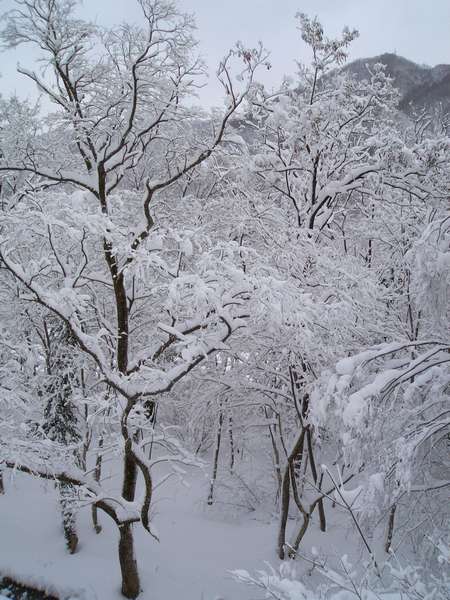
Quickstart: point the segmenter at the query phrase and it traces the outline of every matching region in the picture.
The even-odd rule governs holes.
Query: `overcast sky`
[[[377,55],[386,52],[394,52],[419,63],[425,63],[432,66],[439,63],[450,63],[450,0],[178,0],[182,10],[195,13],[198,26],[197,36],[200,42],[200,50],[208,65],[212,76],[208,85],[201,92],[201,101],[206,105],[221,104],[222,94],[213,77],[214,69],[229,47],[239,40],[250,46],[261,40],[271,53],[272,70],[264,75],[265,84],[276,87],[284,74],[296,74],[295,59],[307,62],[308,55],[296,28],[295,13],[301,11],[313,16],[318,16],[330,36],[338,34],[345,25],[359,29],[360,38],[354,42],[350,50],[350,59]],[[102,25],[111,25],[125,20],[138,21],[139,11],[132,0],[84,0],[80,13]],[[20,96],[33,95],[29,84],[25,84],[15,72],[17,61],[26,67],[33,59],[33,54],[28,50],[18,50],[0,55],[1,90],[4,96],[16,91]],[[0,0],[0,12],[13,7],[13,0]]]

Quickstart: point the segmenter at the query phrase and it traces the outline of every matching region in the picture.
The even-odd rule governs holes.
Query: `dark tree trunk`
[[[127,598],[135,598],[139,595],[140,589],[140,583],[137,565],[134,552],[134,544],[132,524],[128,523],[119,526],[120,537],[119,544],[119,560],[121,569],[122,581],[122,594]],[[131,442],[129,439],[125,444],[124,467],[124,475],[122,491],[122,495],[125,500],[132,502],[135,497],[137,474],[137,467],[136,462],[131,451]]]
[[[285,469],[282,482],[281,493],[280,520],[280,524],[278,538],[278,555],[281,560],[284,560],[285,556],[286,529],[289,511],[290,499],[290,465],[288,464]]]
[[[96,463],[94,473],[94,477],[95,481],[100,482],[102,463],[102,456],[101,452],[103,447],[103,436],[100,436],[98,444],[99,450],[96,459]],[[94,530],[98,535],[102,531],[102,527],[99,523],[98,518],[98,509],[94,504],[92,507],[92,518]]]
[[[289,512],[291,485],[291,477],[295,477],[294,468],[295,461],[299,461],[300,467],[302,462],[305,436],[305,430],[303,427],[292,451],[287,458],[287,464],[284,472],[281,493],[280,524],[278,538],[278,556],[282,561],[285,557],[286,529]]]
[[[313,450],[312,436],[312,432],[310,426],[308,426],[307,433],[307,441],[308,453],[310,460],[311,470],[313,475],[314,483],[317,484],[318,482],[318,477]],[[326,531],[326,520],[324,506],[323,497],[318,502],[319,522],[321,531],[324,532]]]
[[[113,247],[110,241],[103,238],[104,254],[111,276],[114,292],[117,321],[117,343],[116,354],[118,370],[123,374],[127,374],[128,362],[129,322],[129,310],[124,272],[119,270]],[[134,542],[132,525],[129,523],[119,526],[120,537],[119,544],[119,559],[122,577],[122,594],[127,598],[136,598],[140,591],[140,584],[138,571],[134,553]],[[123,473],[122,495],[124,499],[130,502],[134,501],[135,495],[138,468],[130,446],[132,437],[128,429],[127,420],[133,403],[129,400],[123,416],[121,427],[125,446]],[[98,167],[99,197],[103,214],[108,214],[106,183],[106,177],[104,164],[100,163]]]
[[[304,513],[303,516],[303,522],[298,534],[295,540],[294,541],[290,554],[295,556],[295,554],[298,550],[300,544],[308,528],[310,522],[311,514],[309,513]]]
[[[392,541],[394,530],[395,521],[395,517],[397,506],[396,504],[393,504],[391,508],[389,513],[388,528],[386,540],[385,545],[385,553],[389,553],[391,549]]]
[[[231,413],[229,416],[229,430],[230,452],[230,473],[233,473],[234,466],[235,460],[234,437],[233,432],[233,418]]]
[[[74,554],[76,552],[78,544],[78,537],[76,531],[75,516],[71,507],[73,491],[73,486],[66,483],[58,483],[59,490],[64,534],[67,548],[70,554]]]
[[[132,525],[133,524],[127,523],[119,527],[120,538],[119,541],[119,558],[122,577],[122,585],[121,590],[124,597],[132,599],[136,598],[140,592],[140,583],[136,560],[134,553],[134,543]]]
[[[218,468],[218,464],[220,451],[222,431],[223,421],[223,417],[222,402],[220,403],[219,412],[218,426],[217,430],[216,443],[214,455],[213,468],[212,479],[211,477],[210,488],[207,503],[210,507],[213,503],[214,491],[214,487],[217,476]]]
[[[134,502],[137,477],[137,467],[136,462],[130,450],[126,450],[124,458],[124,471],[123,480],[122,495],[125,500],[132,502]]]

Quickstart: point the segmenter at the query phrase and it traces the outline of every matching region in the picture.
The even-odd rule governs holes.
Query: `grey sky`
[[[276,87],[284,74],[294,74],[296,69],[294,59],[307,62],[308,56],[296,28],[295,13],[301,11],[320,18],[328,35],[335,35],[346,25],[357,28],[360,32],[360,38],[352,44],[349,59],[371,56],[385,52],[395,52],[416,62],[429,64],[450,63],[450,0],[178,0],[182,9],[196,14],[201,52],[208,64],[212,76],[207,86],[201,92],[201,100],[205,105],[220,104],[222,95],[213,77],[215,67],[231,45],[237,40],[241,40],[247,45],[253,45],[260,39],[271,52],[272,70],[264,74],[263,79],[267,85]],[[85,0],[80,13],[101,24],[109,25],[126,20],[136,21],[140,13],[132,0]],[[29,50],[17,50],[0,55],[1,90],[4,96],[16,91],[20,96],[31,95],[30,85],[23,83],[15,72],[15,66],[18,61],[23,65],[29,64],[34,57]],[[0,0],[0,12],[11,8],[14,0]]]

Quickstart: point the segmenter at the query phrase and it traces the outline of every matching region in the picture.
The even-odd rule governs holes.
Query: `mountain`
[[[450,64],[440,64],[433,67],[418,64],[395,54],[386,53],[381,55],[369,58],[355,60],[347,64],[343,69],[362,78],[368,75],[368,68],[377,63],[382,63],[386,65],[386,72],[394,81],[394,85],[399,89],[401,96],[399,106],[404,112],[409,113],[416,108],[432,108],[442,105],[445,110],[450,110]]]
[[[369,74],[368,69],[378,63],[386,64],[386,74],[393,78],[393,84],[400,92],[401,96],[399,107],[404,114],[411,115],[415,110],[426,109],[435,109],[441,107],[446,112],[450,113],[450,64],[440,64],[433,67],[418,64],[403,57],[390,53],[385,53],[378,56],[358,59],[348,63],[342,67],[342,71],[350,73],[361,79],[367,78]],[[251,123],[251,119],[244,119],[237,117],[231,122],[241,136],[249,143],[255,142],[255,131]]]

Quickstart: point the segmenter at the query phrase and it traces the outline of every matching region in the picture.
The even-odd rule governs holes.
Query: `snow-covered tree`
[[[210,464],[203,496],[207,509],[279,512],[277,557],[301,559],[316,527],[323,541],[336,524],[351,528],[350,544],[360,545],[367,560],[353,568],[345,557],[334,563],[330,555],[307,558],[321,582],[313,592],[283,566],[281,572],[238,573],[238,578],[282,600],[355,595],[363,599],[404,592],[414,598],[441,594],[447,582],[438,572],[445,555],[448,487],[449,245],[448,192],[450,188],[449,139],[443,116],[399,117],[398,95],[382,64],[357,77],[342,67],[357,32],[345,29],[338,38],[327,39],[319,20],[298,14],[300,34],[311,52],[311,61],[270,95],[255,79],[257,67],[266,64],[263,46],[251,50],[238,43],[216,71],[225,95],[225,108],[207,114],[191,105],[205,69],[196,52],[192,20],[167,0],[139,0],[141,23],[106,30],[77,18],[73,0],[17,0],[1,34],[5,45],[32,44],[40,49],[43,70],[18,70],[33,81],[54,110],[48,114],[16,98],[0,101],[0,391],[0,469],[14,469],[57,481],[64,496],[66,523],[70,530],[77,506],[90,504],[95,531],[102,530],[97,510],[106,512],[118,526],[123,595],[136,598],[140,588],[132,532],[136,522],[158,537],[149,515],[159,463]],[[120,493],[101,476],[107,453],[123,461]],[[425,571],[414,576],[404,538]]]
[[[18,0],[6,18],[2,38],[6,45],[32,44],[40,49],[45,75],[19,67],[19,72],[32,80],[56,109],[50,116],[33,116],[24,145],[18,148],[1,143],[1,175],[23,174],[26,181],[2,215],[1,265],[18,281],[21,293],[61,321],[79,351],[89,358],[93,373],[117,393],[117,423],[122,437],[124,466],[122,496],[107,501],[98,483],[78,469],[59,464],[31,465],[12,453],[2,459],[8,465],[89,490],[91,502],[108,513],[120,528],[119,556],[122,573],[122,593],[127,597],[137,597],[140,586],[133,545],[133,522],[140,521],[149,530],[148,511],[152,490],[150,467],[142,451],[148,440],[137,441],[133,416],[144,401],[160,397],[213,352],[217,351],[244,324],[245,310],[242,305],[250,287],[236,261],[237,250],[232,244],[193,238],[193,234],[162,220],[158,224],[158,200],[170,197],[171,186],[189,177],[225,140],[227,124],[248,93],[256,67],[264,60],[263,49],[246,50],[239,44],[219,65],[218,76],[227,93],[225,110],[202,135],[185,135],[199,112],[188,107],[188,100],[205,68],[196,56],[192,18],[179,12],[172,2],[139,0],[142,15],[141,26],[124,25],[107,31],[75,17],[73,0]],[[146,161],[146,178],[136,192],[126,192],[122,185],[125,175]],[[145,486],[144,499],[135,499],[138,471],[142,474]],[[239,67],[239,84],[232,77],[232,62]],[[11,136],[11,130],[3,129],[2,136]],[[189,267],[180,269],[185,259]],[[175,192],[170,201],[179,200]]]

